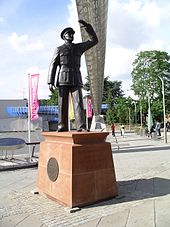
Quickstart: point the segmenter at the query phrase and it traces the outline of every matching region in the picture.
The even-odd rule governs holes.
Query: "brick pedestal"
[[[107,132],[65,132],[57,133],[59,132],[46,132],[42,133],[46,140],[40,143],[40,154],[38,168],[38,176],[37,183],[38,191],[44,194],[54,200],[69,207],[82,206],[113,197],[117,195],[117,188],[114,167],[112,156],[111,144],[105,141],[108,134]]]

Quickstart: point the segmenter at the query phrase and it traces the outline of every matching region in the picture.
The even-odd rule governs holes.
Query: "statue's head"
[[[64,29],[61,33],[61,37],[64,41],[66,39],[66,35],[71,35],[73,41],[73,36],[75,33],[75,31],[70,27],[68,27]]]

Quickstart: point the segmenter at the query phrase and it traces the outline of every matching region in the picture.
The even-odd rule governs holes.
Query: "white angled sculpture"
[[[101,109],[103,89],[104,75],[105,58],[106,40],[107,25],[108,5],[108,0],[76,0],[77,10],[79,19],[83,19],[84,20],[92,25],[96,32],[99,40],[99,42],[96,46],[85,52],[85,57],[89,79],[90,86],[90,90],[93,102],[93,108],[94,116],[93,121],[94,129],[103,129],[103,123],[104,123],[103,119],[100,114],[101,114]],[[88,38],[82,28],[81,32],[82,38],[82,40],[87,40]]]

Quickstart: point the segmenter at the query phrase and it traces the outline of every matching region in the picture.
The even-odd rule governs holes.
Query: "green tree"
[[[152,98],[161,94],[161,82],[160,77],[166,77],[163,72],[165,71],[169,71],[170,69],[170,62],[169,64],[170,56],[167,54],[169,53],[154,50],[152,51],[141,51],[141,52],[137,54],[137,58],[134,60],[133,65],[133,70],[131,74],[132,76],[132,88],[134,91],[135,95],[141,96],[145,96],[149,93],[150,97]]]
[[[110,124],[116,122],[117,122],[117,118],[115,109],[114,104],[114,99],[113,99],[111,90],[109,90],[108,95],[107,101],[106,101],[108,105],[108,109],[106,113],[106,123]]]
[[[121,87],[122,86],[122,82],[120,81],[111,81],[109,80],[109,76],[108,76],[104,78],[104,82],[103,97],[103,102],[106,102],[107,98],[108,100],[109,92],[113,100],[114,99],[119,97],[123,97],[124,93],[123,95],[123,91]]]
[[[117,98],[118,97],[123,97],[123,91],[121,87],[122,86],[122,82],[120,81],[113,81],[109,80],[110,77],[108,76],[104,78],[104,84],[103,95],[102,102],[107,103],[108,96],[111,95],[113,99]],[[87,80],[84,84],[83,89],[87,91],[91,90],[90,89],[89,79],[87,76],[86,79]]]
[[[106,123],[108,123],[110,124],[111,122],[118,123],[128,124],[129,122],[129,116],[131,120],[132,119],[134,118],[133,105],[132,101],[133,101],[130,97],[126,98],[127,97],[121,97],[115,98],[113,101],[112,96],[110,92],[109,95],[107,102],[109,107],[106,113]],[[132,120],[131,123],[133,123]],[[130,112],[130,117],[129,115]]]
[[[163,103],[161,98],[161,100],[158,98],[154,100],[151,104],[151,110],[153,118],[154,119],[164,120],[163,119],[162,109]]]
[[[115,110],[117,117],[117,121],[118,123],[122,123],[127,124],[128,122],[129,112],[129,108],[127,102],[128,101],[127,98],[123,97],[120,97],[116,99],[115,102]]]
[[[147,100],[148,96],[149,95],[151,99],[151,110],[153,113],[155,117],[161,116],[163,111],[161,105],[160,107],[160,103],[162,103],[162,84],[161,79],[163,79],[165,83],[165,88],[166,104],[170,103],[170,81],[167,76],[164,72],[169,72],[170,70],[170,56],[165,52],[154,50],[150,51],[141,51],[141,52],[137,54],[137,58],[134,60],[133,65],[133,70],[131,74],[132,76],[132,88],[134,91],[135,95],[138,95],[140,99],[144,99]],[[166,105],[167,109],[165,110],[170,111],[170,107]],[[157,101],[157,103],[153,102]],[[158,104],[159,101],[159,106]]]
[[[49,99],[46,99],[40,100],[40,105],[58,105],[58,89],[56,89],[52,94],[52,91],[50,96],[49,94]]]

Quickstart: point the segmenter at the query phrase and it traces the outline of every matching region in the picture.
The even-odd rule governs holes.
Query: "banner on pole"
[[[39,78],[39,74],[33,74],[35,75],[30,75],[29,80],[29,95],[30,99],[29,97],[30,104],[29,102],[30,112],[30,116],[31,120],[35,120],[39,118],[38,113],[39,106],[38,99],[38,86]]]
[[[86,98],[87,106],[87,111],[86,109],[87,113],[87,116],[88,118],[92,118],[92,98]]]

